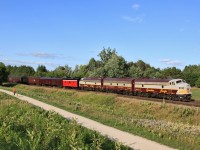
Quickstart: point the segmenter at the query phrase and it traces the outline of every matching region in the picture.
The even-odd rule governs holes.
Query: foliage
[[[117,149],[116,143],[110,140],[106,137],[101,136],[100,134],[94,131],[89,130],[77,124],[75,120],[70,121],[65,119],[54,112],[46,111],[42,110],[41,108],[37,108],[26,103],[14,99],[11,101],[6,99],[12,99],[11,96],[4,94],[0,93],[1,100],[0,111],[0,149],[28,149],[32,150],[41,149],[47,150],[52,149],[86,149]],[[120,145],[119,149],[127,149],[129,148]]]
[[[47,67],[43,65],[38,65],[38,66],[36,70],[36,74],[34,75],[41,77],[45,76],[45,74],[49,71],[45,68]]]
[[[6,81],[8,76],[8,72],[4,63],[0,62],[0,84],[1,86],[2,82]]]
[[[106,76],[115,78],[118,77],[126,77],[127,75],[127,66],[126,62],[124,58],[115,54],[113,54],[106,64],[105,67],[104,67],[107,73]]]
[[[106,50],[106,48],[102,48],[104,49],[99,53],[98,57],[99,56],[102,63],[105,64],[109,61],[109,58],[110,60],[113,55],[117,55],[117,53],[115,49],[112,50],[109,46]]]
[[[200,88],[200,75],[198,79],[195,83],[196,87]]]
[[[9,70],[9,75],[16,76],[34,76],[35,72],[34,68],[30,66],[23,65],[18,67],[16,66],[13,67],[9,65],[7,67],[8,72]]]
[[[197,81],[200,76],[200,65],[188,65],[190,66],[186,66],[183,71],[183,77],[186,81],[190,83],[191,86],[195,86],[195,82]]]
[[[164,69],[161,71],[162,77],[163,78],[181,78],[182,77],[182,73],[180,69],[175,68],[177,67],[171,67],[173,68],[168,68]]]

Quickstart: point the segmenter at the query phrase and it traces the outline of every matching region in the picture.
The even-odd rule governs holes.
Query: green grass
[[[12,149],[19,150],[23,149],[36,150],[40,150],[73,149],[93,150],[100,149],[129,149],[123,146],[119,143],[114,142],[110,140],[106,137],[101,136],[99,133],[89,130],[77,124],[76,121],[70,121],[65,119],[57,114],[56,113],[42,110],[41,108],[35,107],[25,102],[20,101],[10,96],[0,92],[0,149]]]
[[[200,88],[192,88],[192,98],[196,100],[200,100]]]
[[[173,105],[171,104],[149,102],[145,101],[132,100],[125,98],[117,98],[115,94],[108,94],[92,92],[83,92],[75,90],[70,90],[54,88],[38,87],[34,86],[18,85],[14,87],[16,87],[18,92],[20,93],[37,99],[74,113],[79,114],[98,121],[105,124],[134,134],[142,136],[147,138],[175,148],[182,149],[200,149],[200,108]],[[0,87],[9,90],[13,89],[10,87]]]

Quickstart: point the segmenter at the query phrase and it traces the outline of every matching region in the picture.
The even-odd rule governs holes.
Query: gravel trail
[[[15,97],[16,97],[21,100],[26,101],[36,106],[38,106],[44,109],[45,110],[51,110],[56,112],[65,118],[70,119],[76,119],[77,123],[78,123],[87,128],[90,129],[100,132],[102,135],[106,135],[107,136],[111,139],[113,139],[119,142],[123,143],[123,145],[126,145],[134,149],[139,150],[172,150],[174,149],[164,145],[162,145],[153,141],[137,136],[134,135],[108,126],[104,125],[100,123],[84,117],[77,115],[61,109],[48,104],[44,103],[32,98],[18,94],[16,94]],[[12,92],[0,89],[0,92],[3,92],[8,94],[14,96]]]

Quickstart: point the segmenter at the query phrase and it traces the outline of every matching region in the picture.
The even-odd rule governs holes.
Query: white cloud
[[[22,56],[30,56],[40,58],[52,59],[59,58],[64,58],[62,55],[58,54],[49,53],[41,52],[33,52],[31,53],[17,53],[17,55]]]
[[[142,23],[144,21],[145,15],[141,15],[139,16],[134,17],[128,16],[122,16],[122,19],[127,20],[125,21],[131,22]]]
[[[183,64],[181,61],[177,60],[166,59],[162,59],[159,61],[167,65],[175,66],[179,66]]]
[[[18,65],[16,64],[21,65],[42,65],[40,64],[44,65],[53,66],[51,67],[59,66],[59,64],[50,62],[45,62],[33,61],[29,61],[17,60],[5,59],[0,60],[2,61],[12,65]]]
[[[139,10],[141,6],[138,4],[133,4],[132,7],[134,10]]]

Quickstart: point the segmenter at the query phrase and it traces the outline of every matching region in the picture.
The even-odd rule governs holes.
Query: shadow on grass
[[[1,86],[8,87],[14,87],[18,84],[16,83],[3,83],[3,85]]]

